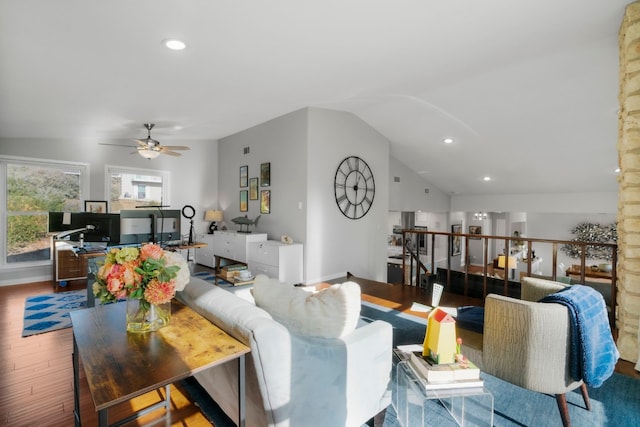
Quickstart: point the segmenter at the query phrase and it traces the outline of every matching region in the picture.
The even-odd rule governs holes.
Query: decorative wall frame
[[[471,225],[473,226],[469,226],[469,234],[481,235],[482,233],[482,226],[477,226]],[[481,238],[477,237],[470,237],[470,239],[474,240],[478,240]]]
[[[260,213],[263,214],[270,214],[270,195],[271,191],[269,190],[261,190],[260,199]]]
[[[240,167],[240,187],[243,188],[248,186],[248,166],[246,165]]]
[[[270,186],[270,162],[266,162],[268,163],[262,163],[260,167],[260,186],[262,187],[266,187]]]
[[[108,213],[108,202],[104,201],[86,200],[84,203],[84,208],[85,212],[96,213]]]
[[[462,240],[461,236],[451,236],[451,256],[456,256],[461,254],[461,248]],[[456,234],[462,234],[462,224],[456,224],[451,226],[451,233]]]
[[[240,212],[247,212],[248,210],[248,191],[246,190],[241,190],[239,196]]]
[[[250,178],[249,183],[249,200],[258,200],[258,178],[256,177],[254,178]]]

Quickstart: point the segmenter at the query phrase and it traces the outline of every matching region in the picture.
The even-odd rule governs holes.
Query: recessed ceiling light
[[[483,181],[490,181],[493,179],[489,176],[485,176],[481,179],[483,179]]]
[[[455,141],[451,138],[446,138],[442,141],[446,144],[450,144],[454,142]]]
[[[163,44],[168,48],[172,50],[182,50],[186,48],[186,44],[183,42],[179,40],[172,39],[168,39],[163,41]]]
[[[622,170],[618,167],[614,169],[615,174],[616,173],[620,173],[621,171]]]

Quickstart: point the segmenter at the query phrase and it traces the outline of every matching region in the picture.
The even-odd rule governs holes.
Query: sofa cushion
[[[254,282],[253,294],[256,304],[265,310],[290,330],[299,335],[326,338],[340,338],[350,333],[356,328],[360,313],[360,298],[361,294],[359,285],[353,282],[348,282],[334,285],[319,291],[314,291],[281,283],[276,279],[270,279],[264,275],[258,275]]]

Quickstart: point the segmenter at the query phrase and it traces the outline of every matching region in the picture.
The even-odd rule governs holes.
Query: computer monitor
[[[93,228],[81,232],[85,242],[97,242],[104,243],[108,245],[116,245],[120,243],[120,216],[117,214],[97,213],[77,212],[49,212],[49,232],[60,232],[85,228],[88,226],[93,226]],[[78,241],[80,232],[78,235],[71,235],[69,240]]]
[[[168,241],[180,241],[181,223],[180,225],[181,214],[180,210],[150,209],[137,209],[133,210],[124,210],[120,211],[120,244],[137,244],[149,242],[154,242],[162,245]]]

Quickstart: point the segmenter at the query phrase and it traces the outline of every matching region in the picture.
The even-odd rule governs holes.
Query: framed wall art
[[[243,188],[248,186],[248,166],[245,165],[240,167],[240,187]]]
[[[258,179],[256,176],[255,178],[251,178],[249,181],[249,200],[258,200]]]
[[[248,210],[248,191],[246,190],[241,190],[240,193],[240,200],[239,198],[240,204],[240,212],[247,212]]]
[[[270,190],[263,190],[261,191],[260,204],[260,213],[263,214],[269,214],[270,212]]]
[[[451,236],[451,256],[456,256],[461,254],[461,236]],[[451,232],[454,234],[460,234],[462,231],[462,224],[451,225]]]
[[[469,234],[480,235],[482,234],[482,226],[469,226]],[[470,237],[470,239],[477,240],[481,239],[478,237]]]
[[[108,213],[107,206],[107,201],[102,201],[86,200],[84,203],[84,208],[85,212],[96,213]]]
[[[262,187],[266,187],[270,186],[270,163],[262,163],[260,167],[260,186]]]

